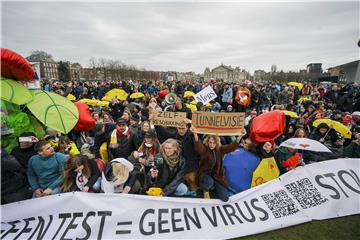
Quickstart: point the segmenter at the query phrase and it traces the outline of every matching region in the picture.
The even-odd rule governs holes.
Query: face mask
[[[152,144],[148,143],[145,143],[145,146],[149,148],[152,147]]]

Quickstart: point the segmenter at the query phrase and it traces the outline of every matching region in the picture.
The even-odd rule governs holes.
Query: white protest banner
[[[154,111],[154,117],[152,120],[152,124],[155,125],[165,126],[172,127],[179,127],[184,125],[184,121],[186,118],[186,113],[184,112],[158,112]]]
[[[79,192],[69,193],[24,201],[1,206],[2,214],[1,239],[140,239],[217,239],[225,239],[239,237],[278,229],[310,221],[314,219],[323,219],[360,213],[359,198],[360,193],[359,178],[359,171],[360,159],[338,159],[300,167],[274,180],[233,196],[226,203],[219,200],[158,197],[124,194],[100,194]]]
[[[208,112],[198,111],[192,113],[192,124],[194,128],[195,132],[202,134],[217,134],[220,136],[233,136],[240,135],[243,131],[244,127],[244,123],[245,113],[224,113]]]
[[[360,159],[336,159],[308,165],[295,169],[288,174],[279,177],[283,185],[285,190],[291,194],[295,198],[297,203],[306,214],[313,219],[319,220],[332,218],[360,213],[360,182],[359,178],[360,164]]]
[[[217,97],[217,94],[216,94],[211,86],[208,86],[201,91],[195,95],[195,100],[198,102],[203,102],[201,103],[205,104],[209,102]]]

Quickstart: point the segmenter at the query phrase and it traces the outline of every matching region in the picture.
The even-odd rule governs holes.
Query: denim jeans
[[[173,194],[171,195],[178,196],[183,196],[188,192],[188,188],[184,183],[180,183],[177,187]]]
[[[101,179],[103,178],[99,177],[92,187],[91,190],[91,191],[95,193],[99,193],[101,189]]]
[[[228,192],[227,189],[218,182],[208,175],[205,175],[202,182],[203,187],[205,191],[209,191],[215,185],[216,195],[217,198],[223,200],[221,201],[227,202],[229,198]]]

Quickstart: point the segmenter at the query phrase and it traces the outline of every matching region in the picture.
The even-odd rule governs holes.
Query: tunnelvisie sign
[[[245,113],[223,113],[201,112],[194,112],[192,115],[192,124],[194,127],[196,132],[202,134],[216,134],[222,136],[233,136],[240,135],[244,128],[244,123]]]

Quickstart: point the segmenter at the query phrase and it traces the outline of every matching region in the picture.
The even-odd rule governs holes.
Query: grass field
[[[338,239],[342,240],[346,239],[353,240],[360,239],[360,215],[355,215],[351,216],[344,217],[327,220],[318,221],[314,221],[295,226],[274,231],[251,236],[247,237],[237,238],[234,239],[245,240],[290,240],[294,239],[305,240],[319,240]]]

